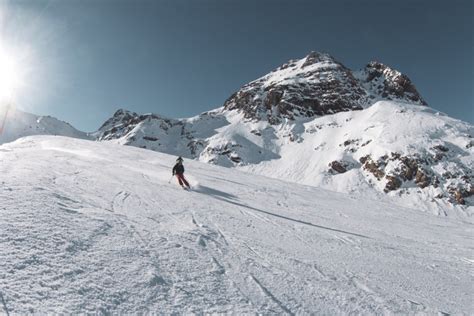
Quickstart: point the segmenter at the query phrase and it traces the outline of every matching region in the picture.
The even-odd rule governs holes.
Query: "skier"
[[[185,179],[184,174],[184,167],[182,163],[183,162],[183,158],[181,156],[177,158],[176,163],[173,168],[172,171],[173,177],[175,174],[178,180],[178,181],[182,188],[190,188],[190,186],[187,180]]]

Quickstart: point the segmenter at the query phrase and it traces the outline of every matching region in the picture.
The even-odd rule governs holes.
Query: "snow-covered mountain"
[[[301,60],[292,60],[266,75],[245,85],[224,103],[224,108],[230,110],[236,109],[244,113],[246,118],[259,120],[265,119],[274,124],[280,123],[284,119],[294,119],[300,117],[311,117],[351,110],[359,110],[368,106],[379,100],[395,100],[427,105],[420,96],[408,77],[387,66],[377,62],[371,62],[364,69],[354,72],[347,68],[328,54],[313,52]]]
[[[473,259],[472,254],[472,217],[463,216],[442,218],[395,205],[388,196],[375,196],[365,199],[193,161],[184,160],[193,191],[184,191],[175,182],[169,183],[174,156],[137,148],[63,137],[31,136],[0,146],[1,173],[0,200],[0,314],[199,314],[378,315],[382,314],[423,315],[472,314]],[[358,115],[372,115],[361,111]],[[445,153],[450,156],[452,147]]]
[[[39,116],[18,110],[14,107],[0,107],[0,129],[3,125],[3,129],[0,133],[0,144],[10,142],[22,137],[34,135],[54,135],[63,136],[86,139],[90,138],[87,133],[79,131],[67,123],[50,116]]]
[[[370,196],[375,193],[402,197],[401,202],[414,207],[424,206],[427,210],[443,214],[446,209],[455,208],[466,210],[461,205],[473,206],[474,129],[472,125],[449,117],[428,107],[407,76],[378,62],[371,62],[363,70],[351,71],[328,54],[312,53],[302,59],[289,62],[267,75],[244,86],[227,100],[222,107],[188,119],[171,119],[153,114],[141,115],[124,110],[117,111],[95,134],[99,140],[107,140],[194,159],[227,167],[234,167],[255,173],[338,191]]]

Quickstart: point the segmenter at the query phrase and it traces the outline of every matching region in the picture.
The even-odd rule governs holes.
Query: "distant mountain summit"
[[[282,119],[294,119],[298,117],[311,117],[353,110],[360,110],[379,100],[389,100],[404,101],[416,104],[427,105],[421,97],[408,77],[389,67],[377,62],[371,62],[363,70],[353,72],[327,53],[313,52],[301,60],[291,60],[268,74],[243,86],[240,90],[234,93],[224,104],[224,109],[242,111],[246,119],[265,119],[274,124],[280,123]]]

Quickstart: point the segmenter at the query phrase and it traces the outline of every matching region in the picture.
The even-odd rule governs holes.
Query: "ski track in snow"
[[[4,314],[31,313],[235,313],[290,314],[427,314],[473,314],[473,227],[471,218],[443,218],[393,205],[385,200],[358,200],[351,196],[252,175],[233,170],[186,161],[187,175],[194,189],[185,192],[175,182],[167,183],[174,157],[141,149],[58,137],[35,136],[1,146],[0,231],[0,309]]]

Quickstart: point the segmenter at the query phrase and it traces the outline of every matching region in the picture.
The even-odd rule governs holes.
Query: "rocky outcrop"
[[[213,163],[217,163],[220,158],[224,157],[229,160],[236,164],[242,163],[242,159],[238,153],[238,149],[242,147],[241,145],[237,144],[228,143],[224,145],[212,147],[213,146],[206,147],[203,154],[212,157],[208,162]]]
[[[375,161],[369,156],[365,156],[361,158],[360,157],[360,161],[363,165],[363,169],[372,174],[377,180],[381,180],[385,175],[385,174],[383,170],[383,159],[381,160]]]
[[[423,105],[427,105],[418,92],[414,85],[407,76],[381,63],[373,61],[368,64],[358,75],[369,94],[371,99],[402,100],[409,101],[409,102]]]
[[[344,162],[336,161],[334,161],[330,163],[329,166],[333,170],[338,173],[344,173],[348,170],[347,169]]]
[[[402,184],[402,181],[396,176],[390,175],[388,175],[385,177],[387,181],[384,191],[385,192],[393,191],[399,189]]]
[[[410,157],[401,155],[400,153],[391,153],[390,157],[386,155],[374,160],[371,156],[366,156],[359,158],[364,170],[373,176],[379,181],[385,181],[385,186],[384,191],[387,192],[398,190],[405,182],[409,187],[411,182],[422,190],[429,187],[436,188],[442,186],[444,190],[450,194],[445,197],[453,203],[461,204],[465,204],[465,199],[474,195],[474,177],[471,169],[467,169],[462,165],[458,165],[458,173],[454,174],[447,172],[440,174],[436,172],[434,167],[437,162],[436,153],[422,157],[418,155]],[[447,147],[441,146],[436,149],[446,152],[448,151]],[[389,168],[389,166],[398,166],[394,168]],[[444,198],[442,194],[437,198]]]
[[[113,116],[104,123],[95,134],[95,135],[98,140],[108,140],[121,138],[131,132],[139,123],[146,121],[156,121],[160,128],[165,131],[176,125],[183,126],[182,121],[164,118],[155,114],[146,114],[140,115],[134,112],[120,109],[115,112]],[[154,141],[158,140],[155,136],[145,135],[144,140]]]

